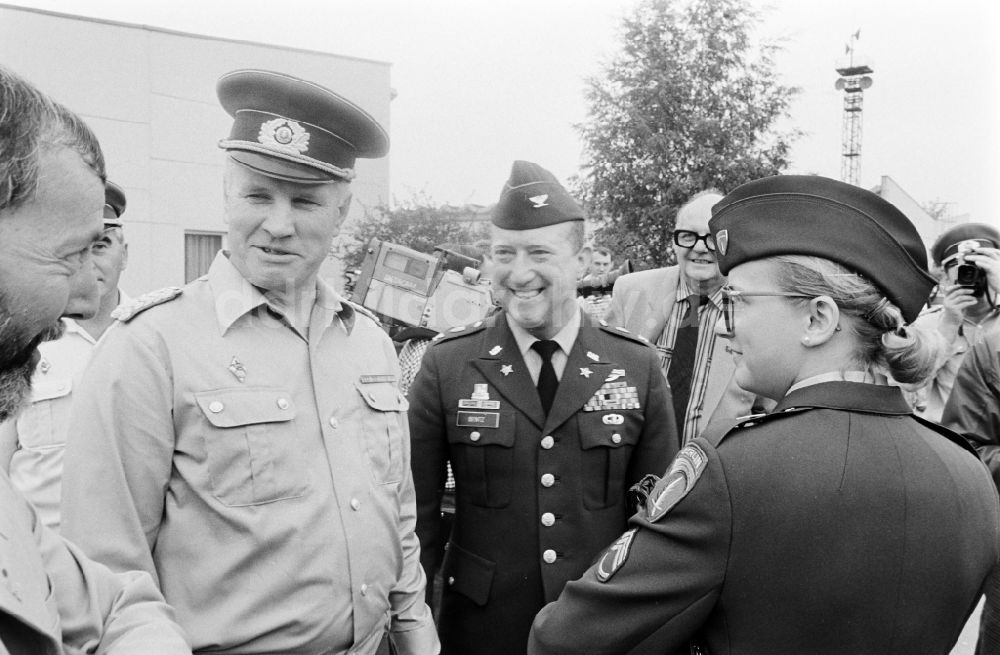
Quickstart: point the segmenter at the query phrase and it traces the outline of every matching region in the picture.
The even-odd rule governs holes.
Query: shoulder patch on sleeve
[[[644,344],[645,345],[649,345],[649,341],[643,337],[637,334],[631,332],[625,328],[621,327],[612,327],[606,324],[603,320],[600,325],[600,328],[603,332],[617,336],[617,337]]]
[[[182,287],[171,286],[152,291],[120,305],[111,313],[111,317],[122,322],[127,322],[143,311],[157,305],[165,303],[174,299],[181,295],[183,291]]]
[[[383,326],[379,318],[375,313],[359,304],[354,302],[345,300],[344,302],[350,305],[356,312],[365,316],[373,321],[378,327]]]
[[[632,528],[627,531],[606,550],[597,565],[596,570],[597,579],[601,582],[606,582],[623,566],[627,559],[635,536],[639,528]]]
[[[656,485],[646,502],[646,508],[647,520],[654,523],[661,519],[679,502],[690,492],[702,474],[707,464],[707,457],[703,449],[696,444],[692,443],[684,447],[675,458],[666,474]]]

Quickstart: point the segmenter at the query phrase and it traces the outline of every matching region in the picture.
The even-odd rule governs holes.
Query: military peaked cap
[[[1000,233],[994,226],[980,223],[968,223],[953,227],[942,234],[935,242],[931,250],[934,262],[939,265],[950,259],[958,253],[959,244],[968,241],[976,241],[976,247],[993,248],[1000,248]]]
[[[303,183],[316,183],[353,179],[356,158],[376,158],[384,156],[389,150],[389,135],[374,118],[355,104],[323,86],[285,74],[261,70],[238,70],[223,75],[217,83],[217,93],[223,107],[235,120],[229,137],[218,144],[236,161],[266,176]]]
[[[105,186],[105,202],[103,216],[104,227],[121,227],[123,224],[121,217],[125,210],[126,206],[126,197],[123,189],[116,184],[108,180]]]

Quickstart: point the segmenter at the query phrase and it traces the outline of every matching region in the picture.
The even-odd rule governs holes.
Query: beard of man
[[[17,327],[18,321],[8,310],[4,299],[0,296],[0,422],[17,416],[26,404],[31,392],[31,379],[38,360],[37,345],[43,341],[58,339],[64,332],[64,323],[60,320],[26,343],[26,335]]]

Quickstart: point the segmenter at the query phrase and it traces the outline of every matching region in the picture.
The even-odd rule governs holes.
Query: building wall
[[[0,4],[0,64],[12,69],[85,118],[100,139],[108,165],[109,177],[125,189],[128,205],[124,216],[130,259],[121,287],[132,296],[164,286],[184,283],[184,231],[225,232],[222,209],[222,173],[225,156],[216,143],[228,135],[232,120],[216,101],[215,84],[220,75],[238,68],[259,68],[289,73],[329,87],[370,112],[386,129],[390,128],[390,67],[387,63],[303,50],[178,33],[136,25],[88,19]],[[352,216],[366,206],[389,200],[389,161],[385,159],[358,161]],[[332,275],[339,269],[334,261],[323,269]]]

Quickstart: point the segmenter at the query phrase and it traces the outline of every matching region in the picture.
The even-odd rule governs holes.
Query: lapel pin
[[[503,364],[501,367],[501,372],[505,377],[513,372],[513,369],[512,365],[508,364]]]
[[[593,352],[589,350],[586,354],[587,357],[593,361],[599,361],[599,356]]]
[[[589,379],[593,372],[587,367],[581,367],[580,370],[580,374],[584,377]]]
[[[489,351],[490,356],[495,356],[499,354],[503,349],[500,345],[494,345]]]

